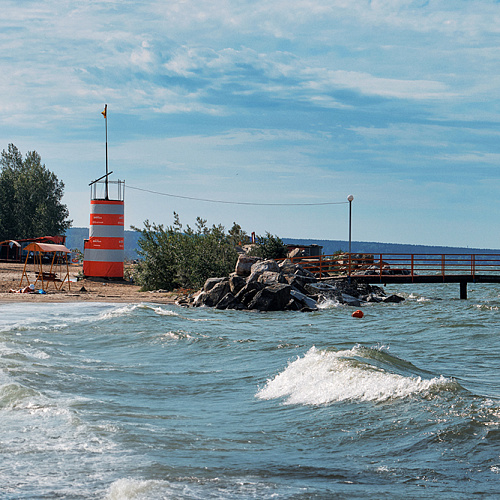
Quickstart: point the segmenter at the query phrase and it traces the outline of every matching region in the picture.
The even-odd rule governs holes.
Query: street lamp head
[[[352,202],[354,198],[352,194],[348,196],[347,200],[350,202]]]

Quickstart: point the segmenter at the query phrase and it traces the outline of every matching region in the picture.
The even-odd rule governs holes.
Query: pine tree
[[[35,151],[28,152],[23,160],[21,152],[13,144],[9,144],[7,151],[3,150],[0,159],[0,242],[6,239],[19,239],[50,235],[64,234],[71,225],[72,221],[68,220],[69,212],[66,206],[60,202],[64,193],[64,183],[58,180],[57,176],[42,164],[40,155]]]

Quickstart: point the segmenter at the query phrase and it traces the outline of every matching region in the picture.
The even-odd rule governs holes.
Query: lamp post
[[[347,197],[347,199],[349,203],[349,249],[348,264],[349,262],[348,269],[348,282],[351,283],[351,233],[352,211],[352,202],[354,198],[352,194]]]
[[[352,212],[352,202],[354,198],[352,194],[348,196],[347,199],[349,202],[349,254],[351,254],[351,232]]]

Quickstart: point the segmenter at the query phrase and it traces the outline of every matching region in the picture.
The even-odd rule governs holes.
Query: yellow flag
[[[106,118],[107,110],[107,104],[106,104],[104,109],[101,113],[104,117],[105,118]]]

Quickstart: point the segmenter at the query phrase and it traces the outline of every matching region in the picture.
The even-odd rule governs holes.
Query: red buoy
[[[363,318],[364,315],[362,311],[361,310],[357,310],[352,313],[352,317],[357,318]]]

